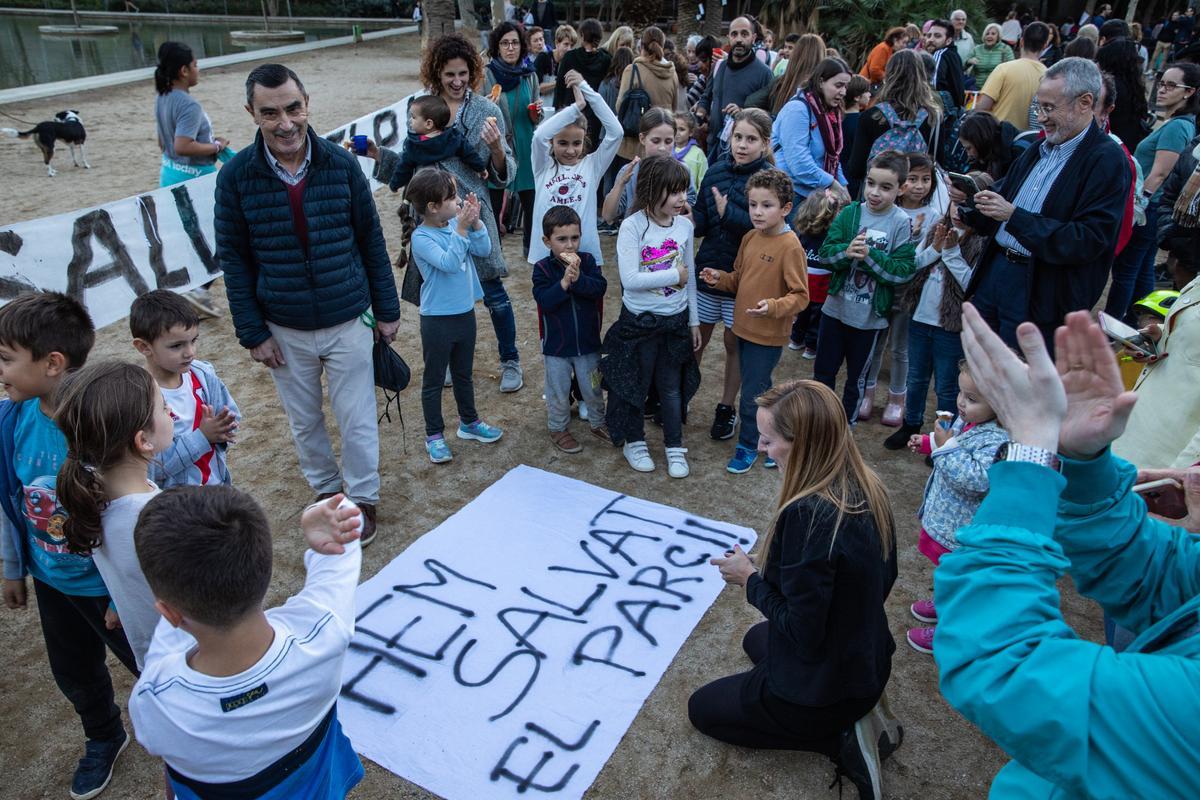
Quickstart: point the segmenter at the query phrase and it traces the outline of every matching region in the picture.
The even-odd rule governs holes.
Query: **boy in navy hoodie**
[[[538,309],[545,366],[545,395],[551,441],[563,453],[581,453],[582,447],[566,428],[570,418],[570,396],[572,371],[577,376],[581,395],[588,408],[592,434],[604,442],[611,442],[605,421],[605,406],[599,369],[601,343],[600,330],[604,296],[607,284],[591,253],[579,252],[581,221],[575,210],[568,206],[552,206],[542,218],[543,240],[552,255],[535,263],[532,271],[533,293]]]
[[[404,147],[399,153],[400,160],[393,173],[388,185],[392,192],[407,184],[417,170],[426,166],[437,166],[447,159],[458,158],[472,170],[477,171],[485,180],[488,174],[486,159],[479,155],[474,144],[469,144],[459,128],[453,127],[449,107],[443,98],[432,95],[425,95],[412,100],[409,106],[408,117],[409,130]]]
[[[9,397],[0,402],[0,552],[3,561],[3,599],[9,610],[26,608],[28,596],[27,574],[31,576],[52,677],[81,719],[87,749],[75,772],[69,794],[77,800],[95,797],[108,785],[117,758],[128,743],[106,662],[105,646],[135,675],[137,665],[90,552],[71,552],[62,527],[67,514],[57,503],[57,473],[68,452],[65,438],[53,421],[52,396],[64,375],[83,366],[94,342],[94,326],[84,306],[65,294],[45,292],[22,295],[0,308],[0,379]]]

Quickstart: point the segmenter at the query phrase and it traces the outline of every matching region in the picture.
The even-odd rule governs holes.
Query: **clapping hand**
[[[301,527],[307,543],[313,551],[323,555],[337,555],[345,552],[344,545],[360,537],[362,525],[362,514],[357,507],[340,493],[330,498],[310,506],[302,514]]]
[[[559,257],[565,266],[564,275],[560,283],[563,290],[566,291],[577,281],[580,275],[580,258],[576,253],[564,252]]]
[[[460,210],[456,216],[459,233],[465,236],[473,229],[480,226],[480,204],[478,199],[474,193],[470,193],[463,201]]]
[[[935,252],[941,252],[946,245],[948,230],[945,222],[938,222],[934,228],[933,237],[931,246]]]
[[[864,260],[869,254],[869,248],[867,244],[867,239],[865,231],[858,234],[847,248],[845,252],[851,258],[857,260]]]
[[[727,207],[728,200],[727,195],[722,194],[715,185],[711,189],[716,209],[718,213],[718,217],[723,218]]]
[[[1070,458],[1085,459],[1093,458],[1124,432],[1137,396],[1124,388],[1117,361],[1107,337],[1087,312],[1079,311],[1067,315],[1065,325],[1056,331],[1055,340],[1057,368],[1067,399],[1067,411],[1062,423],[1059,441],[1059,453]]]
[[[911,224],[911,238],[916,239],[921,236],[926,217],[926,213],[919,213]]]
[[[223,407],[218,414],[211,405],[202,404],[202,416],[199,428],[211,445],[236,442],[236,434],[238,423],[236,416],[228,407]]]

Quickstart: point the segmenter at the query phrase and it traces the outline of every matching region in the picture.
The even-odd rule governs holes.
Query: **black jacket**
[[[217,258],[224,272],[226,291],[237,337],[244,348],[251,349],[272,337],[267,322],[299,330],[314,330],[346,323],[371,308],[377,320],[391,322],[400,319],[399,299],[392,268],[370,187],[356,157],[340,146],[319,136],[310,126],[307,133],[312,149],[301,205],[307,226],[307,248],[302,245],[291,211],[287,187],[265,159],[261,132],[217,173],[215,196],[215,223]]]
[[[561,284],[565,271],[564,265],[553,255],[536,262],[532,270],[532,291],[536,302],[542,336],[542,351],[545,356],[570,357],[600,352],[601,344],[600,327],[607,282],[591,253],[580,252],[580,276],[569,290],[564,290]]]
[[[1172,171],[1162,185],[1162,191],[1158,205],[1157,238],[1158,246],[1167,250],[1186,264],[1194,266],[1200,258],[1200,228],[1188,228],[1177,225],[1173,217],[1173,209],[1180,193],[1197,165],[1197,160],[1192,150],[1200,145],[1200,136],[1196,136],[1181,154]]]
[[[961,109],[964,105],[964,72],[962,62],[955,45],[951,42],[943,51],[938,64],[934,87],[936,91],[948,91],[955,107]]]
[[[489,159],[480,154],[475,145],[468,143],[461,130],[456,126],[451,126],[437,136],[430,138],[424,138],[409,131],[397,165],[388,183],[389,188],[394,191],[407,184],[417,170],[423,167],[437,167],[441,162],[453,158],[459,158],[471,169],[479,173],[487,172]]]
[[[1085,137],[1051,187],[1038,214],[1018,208],[1008,222],[1007,231],[1032,254],[1032,267],[1029,271],[1029,318],[1046,332],[1061,324],[1066,312],[1092,308],[1102,294],[1109,275],[1131,182],[1129,161],[1122,149],[1092,122]],[[1012,164],[1006,176],[992,188],[1011,203],[1041,154],[1041,146],[1031,146]],[[963,220],[978,232],[992,238],[968,289],[968,296],[973,294],[987,270],[999,223],[974,209],[962,209]]]
[[[577,70],[589,87],[599,92],[601,85],[609,70],[611,63],[611,55],[602,48],[589,52],[581,46],[568,52],[558,65],[556,84],[554,92],[554,109],[559,110],[574,102],[574,93],[565,86],[565,75],[571,70]],[[589,105],[584,110],[584,115],[587,121],[587,133],[590,146],[588,152],[594,152],[602,138],[601,124]]]
[[[695,276],[697,289],[709,295],[732,298],[734,293],[720,291],[699,280],[699,271],[707,267],[731,273],[743,238],[753,227],[749,214],[745,184],[753,174],[770,166],[764,157],[745,165],[736,165],[730,152],[726,152],[721,158],[710,166],[705,175],[693,209],[694,236],[702,241],[695,258]],[[724,216],[718,214],[715,200],[711,192],[714,187],[726,196],[727,203]]]
[[[838,510],[826,500],[810,496],[790,504],[779,516],[763,573],[751,575],[746,585],[747,600],[764,614],[768,622],[767,685],[773,694],[791,703],[821,708],[848,699],[878,699],[887,683],[895,644],[883,605],[897,577],[895,539],[885,560],[873,515],[868,513],[843,515],[836,537],[832,537]]]
[[[526,9],[533,17],[532,25],[543,28],[546,43],[553,43],[555,30],[558,24],[553,0],[548,0],[544,5],[543,11],[539,14],[537,3],[532,1]]]

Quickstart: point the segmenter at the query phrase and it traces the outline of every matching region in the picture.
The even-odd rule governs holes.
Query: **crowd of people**
[[[1194,10],[1173,12],[1145,33],[1102,8],[1092,18],[1055,26],[1015,12],[973,34],[966,12],[889,29],[856,68],[814,32],[777,37],[750,15],[731,20],[727,36],[675,42],[660,29],[558,24],[548,1],[493,28],[484,53],[459,33],[431,40],[420,66],[422,89],[401,101],[409,132],[392,146],[365,143],[375,179],[404,194],[405,224],[398,282],[367,177],[352,152],[312,131],[302,77],[279,63],[256,66],[246,79],[246,106],[259,132],[235,155],[190,94],[200,72],[186,45],[164,43],[155,80],[163,186],[216,170],[215,238],[234,330],[251,357],[270,370],[314,501],[302,514],[308,581],[284,607],[261,608],[271,573],[271,534],[257,502],[232,486],[225,455],[241,424],[235,396],[195,349],[200,316],[219,314],[206,292],[150,291],[134,301],[128,323],[141,364],[87,361],[95,333],[86,309],[65,294],[25,294],[0,308],[4,604],[24,607],[31,575],[53,677],[80,717],[87,744],[70,789],[74,799],[99,795],[128,741],[105,661],[108,650],[139,678],[128,705],[139,743],[165,762],[167,796],[343,797],[363,771],[336,719],[341,661],[352,633],[361,550],[376,538],[380,456],[372,362],[397,336],[402,298],[420,307],[421,406],[430,461],[452,461],[442,399],[452,389],[455,439],[489,445],[504,435],[475,408],[476,303],[482,299],[496,334],[502,393],[525,385],[510,292],[528,263],[540,330],[548,438],[562,454],[585,450],[570,429],[574,407],[598,445],[618,447],[632,471],[655,472],[646,420],[660,426],[667,475],[684,480],[692,471],[683,434],[715,327],[722,325],[720,389],[708,436],[732,442],[726,472],[741,476],[757,465],[780,472],[780,500],[755,557],[737,547],[711,561],[764,617],[742,640],[753,667],[696,689],[686,711],[698,731],[733,745],[823,753],[866,799],[881,796],[881,765],[903,741],[885,694],[895,647],[884,605],[896,578],[901,533],[881,470],[867,465],[853,435],[877,412],[876,385],[888,365],[883,447],[923,459],[930,468],[914,543],[934,566],[934,596],[912,603],[908,645],[936,658],[944,697],[1013,756],[992,791],[1025,795],[1189,796],[1199,787],[1185,750],[1146,760],[1145,743],[1181,740],[1196,726],[1187,679],[1195,674],[1200,469],[1200,413],[1195,386],[1200,232],[1200,48],[1192,44]],[[1055,582],[1066,569],[1111,619],[1106,646],[1080,640],[1061,619]],[[813,380],[775,379],[787,350],[812,361]],[[323,378],[342,441],[340,465],[325,427]],[[1123,384],[1117,356],[1143,366],[1134,388]],[[520,262],[506,261],[502,241],[520,230]],[[615,234],[615,269],[606,270],[600,237]],[[604,297],[616,291],[621,312],[603,328]],[[1106,296],[1102,328],[1088,316]]]

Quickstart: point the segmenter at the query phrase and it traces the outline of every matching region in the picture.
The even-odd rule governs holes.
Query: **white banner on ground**
[[[451,800],[551,795],[578,799],[593,782],[684,641],[725,585],[709,559],[738,543],[750,550],[756,534],[748,528],[696,517],[682,511],[525,466],[515,468],[431,532],[420,538],[357,591],[357,630],[346,659],[338,715],[357,751],[406,779]]]
[[[215,257],[214,208],[215,173],[178,184],[91,208],[0,227],[0,305],[25,292],[41,290],[64,291],[84,303],[98,328],[124,318],[135,296],[159,287],[182,292],[207,282],[221,273]],[[361,118],[328,134],[326,138],[339,143],[356,134],[366,134],[384,147],[394,147],[407,130],[402,101]],[[360,164],[369,178],[373,162],[361,157]]]

